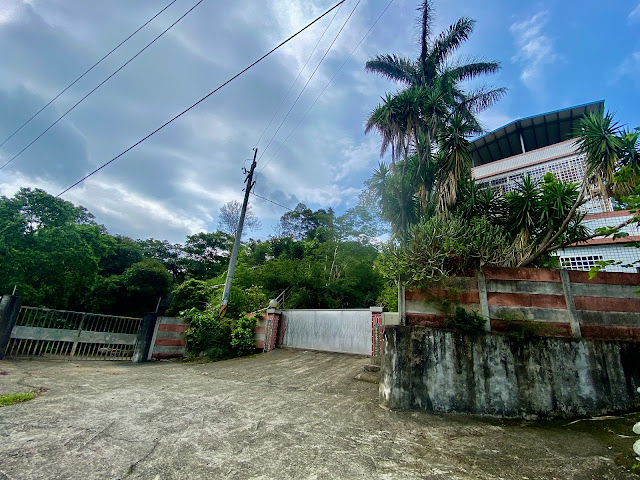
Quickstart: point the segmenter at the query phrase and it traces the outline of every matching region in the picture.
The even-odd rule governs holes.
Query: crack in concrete
[[[133,474],[137,466],[142,462],[146,460],[153,454],[160,442],[158,438],[154,439],[154,443],[150,451],[139,459],[131,464],[128,469],[126,474],[125,477],[128,477]]]

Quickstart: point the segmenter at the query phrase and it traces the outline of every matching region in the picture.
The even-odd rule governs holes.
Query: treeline
[[[191,308],[215,307],[219,303],[234,237],[224,232],[202,233],[188,236],[182,245],[154,239],[138,240],[111,234],[85,208],[52,196],[42,190],[23,188],[12,197],[0,197],[0,293],[12,293],[14,286],[26,305],[110,314],[137,316],[146,311],[154,311],[161,297],[160,311],[172,314]],[[281,218],[277,234],[264,241],[251,239],[242,245],[232,289],[228,315],[235,316],[261,308],[284,290],[288,291],[287,308],[345,308],[366,307],[383,301],[385,284],[373,266],[379,252],[372,242],[378,233],[376,223],[364,207],[358,207],[339,217],[330,209],[313,211],[302,204]]]

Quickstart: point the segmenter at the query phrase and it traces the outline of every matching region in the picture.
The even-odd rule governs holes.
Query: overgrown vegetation
[[[183,245],[153,239],[139,240],[110,235],[104,226],[98,225],[89,211],[41,191],[23,188],[11,198],[0,197],[0,292],[11,292],[15,286],[25,305],[119,315],[139,316],[146,311],[154,311],[161,297],[160,311],[173,315],[192,308],[202,311],[219,306],[233,238],[225,232],[199,233],[188,237]],[[372,268],[378,252],[373,240],[380,231],[374,218],[363,204],[338,217],[331,209],[313,211],[302,204],[281,218],[278,233],[264,241],[251,239],[242,245],[232,287],[228,314],[233,318],[262,308],[285,289],[290,292],[285,305],[294,308],[355,308],[375,305],[384,287],[384,279]]]
[[[445,321],[447,327],[463,333],[476,333],[483,332],[485,329],[486,319],[479,315],[477,311],[473,311],[469,312],[460,306],[456,306],[453,316],[447,318]]]
[[[191,357],[205,356],[213,360],[221,360],[255,353],[255,332],[256,318],[243,315],[233,322],[229,317],[221,318],[217,310],[208,309],[203,311],[193,308],[179,314],[188,321],[189,327],[185,334],[187,354]]]
[[[255,352],[255,334],[256,318],[254,317],[243,316],[238,320],[234,322],[231,337],[232,337],[231,344],[240,356],[247,355]]]
[[[189,328],[185,333],[186,347],[188,355],[192,357],[205,356],[215,360],[221,360],[234,357],[235,353],[232,348],[232,322],[228,317],[224,318],[220,318],[219,314],[213,310],[200,311],[194,308],[188,311],[181,312],[181,316],[189,322]]]

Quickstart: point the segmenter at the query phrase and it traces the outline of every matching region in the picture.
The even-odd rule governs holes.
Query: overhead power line
[[[339,36],[352,16],[361,1],[362,0],[358,0],[351,12],[334,38],[316,67],[291,106],[289,110],[283,119],[269,142],[261,154],[260,159],[262,158],[273,141],[281,128],[310,82],[333,46]],[[265,168],[263,167],[260,172]]]
[[[0,168],[1,171],[3,169],[17,158],[35,143],[61,120],[87,98],[129,64],[142,53],[184,18],[199,5],[205,0],[200,0],[173,23],[133,56],[83,97],[56,120],[33,140],[4,164]]]
[[[252,191],[251,190],[251,194],[266,201],[276,205],[287,210],[291,211],[295,211],[295,210],[280,204],[274,201],[260,195]]]
[[[137,146],[189,111],[215,93],[240,76],[294,38],[317,22],[323,18],[347,0],[342,0],[301,29],[292,35],[238,73],[209,93],[193,104],[135,143],[113,158],[79,180],[72,185],[61,192],[55,197],[59,197],[99,171],[115,161]]]
[[[340,66],[329,81],[318,95],[312,104],[294,127],[281,143],[274,153],[262,167],[258,173],[260,174],[266,167],[280,150],[282,147],[311,111],[322,95],[333,81],[352,56],[379,21],[395,0],[390,0],[390,1],[358,43]]]
[[[20,131],[53,102],[62,95],[109,56],[141,30],[161,14],[168,8],[178,0],[173,0],[123,40],[71,83],[35,113],[16,130],[0,144],[1,147]]]
[[[271,125],[277,114],[295,85],[298,80],[317,49],[317,48],[329,29],[336,17],[339,12],[340,8],[338,8],[335,13],[331,20],[316,43],[311,53],[307,59],[286,93],[277,108],[264,130],[256,143],[256,148]]]

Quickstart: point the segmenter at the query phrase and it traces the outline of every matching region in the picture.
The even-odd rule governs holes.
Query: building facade
[[[562,182],[582,183],[586,166],[584,158],[578,151],[572,135],[584,114],[604,109],[604,101],[588,104],[517,120],[473,141],[471,156],[473,162],[472,175],[480,185],[493,189],[496,193],[503,194],[514,190],[526,175],[536,181],[541,182],[546,173],[550,172]],[[631,272],[640,271],[637,265],[630,265],[640,257],[640,249],[624,246],[640,240],[640,231],[637,225],[633,224],[622,229],[630,236],[621,239],[597,238],[556,251],[563,268],[575,270],[589,270],[599,261],[613,260],[620,263],[607,266],[606,271]],[[593,232],[596,228],[619,225],[632,217],[631,212],[615,210],[610,199],[595,196],[581,207],[586,214],[583,224]]]

